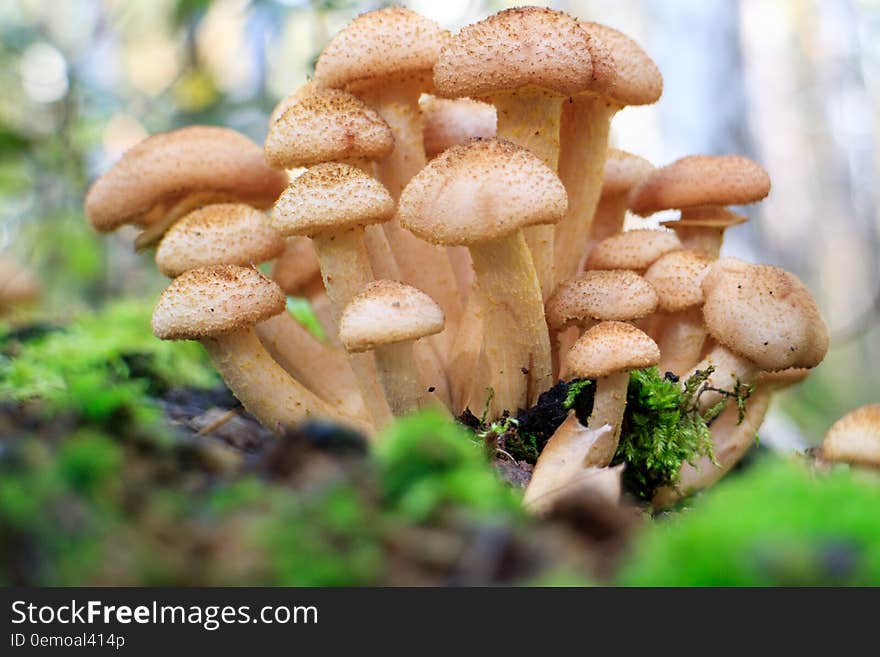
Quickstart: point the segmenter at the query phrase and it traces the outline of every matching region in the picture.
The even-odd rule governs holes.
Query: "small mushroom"
[[[152,328],[157,338],[169,340],[198,340],[205,348],[213,363],[231,391],[258,421],[272,431],[281,431],[313,417],[321,417],[354,427],[368,434],[372,433],[372,426],[346,416],[297,382],[273,360],[254,333],[253,326],[284,311],[285,297],[276,284],[253,268],[233,265],[217,265],[187,271],[172,281],[159,298],[153,313]]]
[[[447,409],[428,391],[437,388],[429,381],[423,381],[412,349],[416,340],[443,331],[444,321],[442,309],[426,294],[412,287],[393,281],[382,280],[371,283],[347,305],[340,318],[340,338],[347,351],[358,353],[373,350],[383,389],[391,411],[396,416],[405,415],[432,404],[438,408]]]
[[[834,423],[825,435],[821,449],[821,457],[827,461],[842,462],[880,468],[880,404],[875,403],[858,408],[845,415]]]
[[[496,111],[493,105],[468,98],[458,98],[454,99],[429,97],[420,103],[423,122],[423,140],[426,156],[430,159],[455,145],[467,142],[472,139],[488,139],[496,136]]]
[[[642,274],[657,260],[665,254],[684,248],[674,232],[667,229],[639,229],[622,232],[607,238],[596,244],[587,257],[585,264],[586,270],[611,270],[628,269]]]

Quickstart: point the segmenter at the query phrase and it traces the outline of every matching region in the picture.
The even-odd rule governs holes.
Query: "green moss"
[[[686,512],[657,521],[640,536],[631,557],[619,576],[619,584],[643,586],[779,586],[880,585],[880,513],[880,481],[842,467],[827,474],[814,474],[803,464],[770,457],[736,478],[728,478],[703,493]]]
[[[297,297],[287,297],[287,311],[300,323],[306,328],[318,339],[322,341],[326,341],[326,335],[317,317],[314,312],[308,299]]]

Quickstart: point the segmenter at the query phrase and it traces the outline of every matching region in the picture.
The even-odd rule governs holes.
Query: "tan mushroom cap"
[[[691,208],[705,206],[723,206],[755,203],[768,195],[771,185],[768,173],[759,164],[745,157],[733,155],[723,156],[712,156],[696,155],[683,158],[657,169],[634,191],[630,201],[630,209],[639,215],[646,216],[662,210]]]
[[[321,86],[356,90],[372,86],[390,78],[401,79],[416,77],[430,81],[432,69],[442,46],[448,41],[450,34],[436,23],[411,10],[401,7],[388,7],[360,15],[334,36],[318,58],[315,68],[315,82]]]
[[[40,296],[42,290],[39,282],[30,271],[10,257],[0,256],[0,310],[4,307],[34,301]]]
[[[287,294],[301,294],[304,288],[311,284],[321,280],[320,265],[312,241],[306,237],[288,237],[284,250],[275,263],[272,270],[272,277]]]
[[[659,258],[649,267],[644,276],[656,292],[659,300],[659,310],[666,312],[678,312],[702,304],[704,300],[702,282],[708,268],[713,262],[710,258],[690,250],[681,250],[671,252]]]
[[[314,93],[318,89],[313,80],[309,80],[303,84],[280,100],[275,106],[270,114],[269,121],[270,126],[279,119],[292,107]]]
[[[724,207],[701,207],[687,209],[687,214],[676,220],[665,221],[661,224],[666,227],[673,228],[677,225],[692,227],[698,227],[717,228],[722,229],[748,222],[748,217],[735,213]]]
[[[795,367],[773,372],[761,372],[756,379],[757,384],[768,384],[776,388],[785,388],[803,382],[811,373],[813,369],[805,368],[793,368]]]
[[[880,467],[880,404],[875,403],[858,408],[845,415],[834,423],[825,435],[821,449],[822,457],[828,460]]]
[[[112,168],[94,182],[86,197],[85,209],[92,226],[100,232],[111,231],[126,223],[133,223],[145,227],[162,218],[156,215],[152,219],[142,216],[159,203],[197,192],[213,191],[230,195],[259,207],[270,207],[287,183],[286,175],[268,167],[260,147],[242,134],[230,129],[218,127],[193,126],[149,137],[128,150]]]
[[[643,105],[655,103],[663,93],[663,77],[656,64],[635,41],[626,35],[608,26],[593,22],[580,22],[581,27],[589,34],[589,47],[592,59],[593,75],[590,90],[605,96],[620,105]]]
[[[452,99],[431,97],[421,104],[423,123],[423,139],[426,155],[431,158],[453,146],[476,138],[485,139],[494,137],[496,133],[496,111],[492,105],[468,98]]]
[[[658,302],[657,294],[650,284],[641,276],[629,270],[597,271],[588,272],[562,283],[546,303],[546,316],[549,327],[559,329],[572,324],[578,324],[590,319],[604,321],[608,320],[629,321],[646,317],[656,310]]]
[[[468,245],[504,236],[531,225],[557,223],[567,209],[567,195],[557,175],[531,152],[504,140],[490,139],[469,142],[449,149],[434,159],[412,179],[402,193],[398,207],[398,215],[403,226],[420,238],[432,243],[446,245]]]
[[[659,362],[660,352],[656,343],[645,333],[631,324],[622,322],[608,321],[598,324],[587,331],[573,346],[567,355],[567,370],[572,377],[594,379],[618,373],[651,367]]]
[[[155,261],[161,273],[172,278],[190,269],[217,264],[231,264],[242,265],[257,264],[277,257],[284,248],[284,238],[271,226],[268,218],[263,212],[245,204],[212,204],[194,211],[185,216],[170,228],[161,241],[155,255]]]
[[[763,370],[778,371],[793,367],[804,368],[814,367],[820,363],[828,349],[829,337],[815,301],[809,291],[795,275],[776,267],[743,263],[731,258],[723,258],[710,268],[702,283],[705,300],[703,315],[708,330],[719,343],[750,360]]]
[[[464,27],[441,51],[434,70],[434,84],[439,94],[449,97],[469,96],[480,97],[527,88],[541,89],[567,96],[576,94],[590,87],[593,73],[587,34],[573,17],[563,12],[540,7],[524,7],[504,10],[476,23]]]
[[[251,327],[283,311],[285,307],[285,296],[277,285],[254,268],[234,265],[215,265],[207,267],[189,270],[173,280],[161,295],[154,309],[152,320],[153,333],[158,338],[167,340],[198,339],[218,336]]]
[[[659,258],[667,253],[682,249],[683,245],[675,233],[669,230],[638,229],[615,234],[597,243],[590,252],[586,262],[586,269],[592,270],[597,269],[605,270],[626,269],[637,271],[645,270]]]
[[[642,182],[654,169],[653,165],[646,159],[634,154],[621,150],[610,148],[607,154],[604,171],[602,190],[602,196],[612,196],[627,193]]]
[[[272,214],[272,225],[284,235],[312,236],[387,221],[394,215],[394,202],[386,188],[378,181],[358,168],[340,163],[327,163],[314,166],[293,181],[277,201]]]
[[[414,340],[438,333],[443,330],[445,321],[442,309],[430,296],[415,288],[395,281],[382,280],[371,283],[346,306],[340,318],[339,327],[339,339],[349,352],[361,352],[373,349],[378,346]]]
[[[386,157],[394,148],[394,138],[388,125],[375,111],[353,95],[341,90],[316,88],[291,104],[277,120],[271,123],[265,143],[266,158],[272,166],[279,168],[292,168],[330,161],[360,158],[376,160]]]

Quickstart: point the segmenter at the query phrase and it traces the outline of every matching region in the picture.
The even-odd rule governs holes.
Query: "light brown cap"
[[[304,237],[289,237],[286,241],[284,251],[277,259],[273,267],[271,276],[287,294],[295,295],[303,293],[304,289],[321,280],[321,273],[318,259],[311,239]]]
[[[605,164],[602,191],[602,196],[613,196],[630,192],[633,188],[637,186],[654,170],[654,166],[646,159],[634,154],[609,147]]]
[[[629,270],[601,271],[597,270],[585,273],[562,283],[546,303],[546,318],[549,326],[554,329],[560,329],[566,326],[580,324],[590,320],[607,320],[630,321],[646,317],[655,311],[658,302],[657,293],[643,277]]]
[[[445,321],[442,309],[430,296],[415,288],[395,281],[382,280],[371,283],[346,306],[340,318],[339,327],[339,339],[349,352],[362,352],[384,345],[414,340],[438,333],[443,330]]]
[[[657,169],[634,191],[630,201],[630,210],[644,217],[662,210],[681,209],[704,206],[723,206],[755,203],[768,195],[771,186],[768,173],[757,163],[745,157],[733,155],[723,156],[710,156],[696,155],[683,158]]]
[[[808,368],[788,368],[775,372],[761,372],[756,379],[756,383],[760,385],[769,385],[773,390],[783,389],[800,383],[806,379],[810,374],[812,370]]]
[[[158,338],[168,340],[190,339],[194,340],[222,335],[251,327],[283,311],[285,307],[285,296],[277,285],[254,268],[234,265],[213,265],[208,267],[188,270],[171,282],[161,295],[154,309],[152,320],[153,333]]]
[[[346,92],[333,89],[314,89],[297,102],[293,102],[279,118],[271,124],[265,143],[266,158],[272,166],[279,168],[291,168],[325,162],[358,158],[377,160],[386,157],[394,148],[394,138],[388,125],[376,112],[356,97]]]
[[[386,188],[378,181],[356,167],[339,163],[327,163],[314,166],[293,181],[277,201],[272,214],[272,225],[284,235],[313,236],[386,221],[392,217],[394,212],[394,202]]]
[[[827,460],[880,467],[880,404],[875,403],[858,408],[845,415],[834,423],[825,435],[821,450],[822,457]]]
[[[586,261],[586,269],[603,269],[607,270],[620,269],[629,269],[635,271],[644,271],[659,258],[667,253],[684,248],[676,234],[671,230],[639,229],[615,234],[597,243],[590,252]]]
[[[575,95],[589,87],[593,74],[587,34],[573,17],[563,12],[540,7],[523,7],[504,10],[476,23],[464,27],[441,51],[434,70],[434,83],[439,94],[449,97],[484,97],[525,88],[541,89],[565,96]]]
[[[677,312],[702,304],[704,300],[701,284],[708,267],[714,262],[706,256],[690,250],[680,250],[671,252],[659,258],[649,267],[644,276],[648,283],[656,290],[659,300],[659,310],[666,312]]]
[[[315,82],[321,86],[356,90],[383,83],[390,79],[424,78],[429,84],[432,70],[442,46],[449,38],[449,33],[434,22],[411,10],[401,7],[389,7],[362,14],[335,35],[320,55],[315,66]]]
[[[747,222],[748,217],[735,213],[724,207],[711,207],[690,208],[683,212],[680,219],[662,222],[663,226],[673,228],[677,225],[690,227],[725,228]]]
[[[711,266],[702,283],[705,300],[703,314],[707,329],[718,342],[755,363],[759,369],[776,371],[794,367],[805,368],[814,367],[820,363],[828,349],[829,337],[815,301],[809,291],[795,275],[776,267],[744,263],[731,258],[722,258]]]
[[[0,256],[0,310],[5,307],[13,305],[32,302],[41,295],[41,285],[31,272],[10,257]]]
[[[657,66],[637,42],[615,29],[595,22],[580,22],[581,27],[589,34],[589,46],[593,68],[593,78],[589,90],[600,94],[622,106],[631,105],[643,105],[655,103],[662,95],[663,87],[663,78]]]
[[[645,333],[629,323],[611,321],[599,323],[584,333],[573,346],[567,355],[567,370],[572,377],[594,379],[622,372],[646,368],[658,364],[660,357],[660,352],[656,343]]]
[[[453,146],[476,138],[485,139],[494,137],[496,133],[496,112],[494,106],[468,98],[452,99],[431,97],[421,104],[423,123],[423,139],[426,155],[431,158]]]
[[[313,80],[309,80],[283,98],[277,103],[271,112],[269,118],[269,122],[270,126],[283,116],[286,111],[312,94],[318,89]]]
[[[474,140],[451,148],[432,160],[406,186],[399,201],[398,215],[402,225],[424,241],[444,245],[468,245],[501,237],[531,225],[557,223],[566,212],[567,200],[565,189],[556,174],[531,152],[504,140]]]
[[[164,236],[156,252],[155,260],[160,273],[172,278],[189,269],[218,264],[231,264],[242,265],[257,264],[277,257],[284,249],[284,238],[271,226],[265,213],[245,204],[212,204],[194,211],[185,216],[172,226]]]
[[[143,227],[161,219],[159,215],[149,219],[142,216],[160,202],[197,192],[214,191],[226,194],[259,207],[270,207],[288,182],[286,176],[267,165],[261,148],[245,136],[230,129],[218,127],[193,126],[149,137],[128,150],[116,164],[92,185],[85,199],[85,211],[93,227],[102,232],[111,231],[126,223],[134,223]]]

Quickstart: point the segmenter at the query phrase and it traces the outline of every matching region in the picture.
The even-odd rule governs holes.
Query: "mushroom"
[[[628,269],[642,274],[657,260],[665,254],[684,248],[674,232],[667,229],[637,229],[616,234],[597,243],[588,255],[585,264],[586,270],[609,270]]]
[[[559,123],[562,104],[565,99],[588,88],[593,72],[587,35],[574,18],[564,12],[538,7],[520,7],[501,11],[479,22],[466,26],[442,48],[434,70],[434,82],[439,94],[449,97],[467,96],[491,102],[497,110],[497,136],[533,151],[554,173],[558,168],[560,141]],[[526,236],[541,286],[543,299],[549,298],[554,286],[554,228],[543,225],[526,229]]]
[[[656,291],[659,302],[659,310],[662,314],[653,327],[655,338],[658,342],[661,354],[660,372],[669,371],[681,375],[699,361],[707,335],[702,316],[703,293],[701,283],[711,261],[707,256],[688,250],[680,250],[668,253],[654,262],[645,273],[645,278]]]
[[[565,328],[576,327],[575,341],[580,334],[579,329],[588,329],[598,321],[634,321],[649,316],[656,310],[658,303],[657,293],[643,277],[629,270],[617,270],[603,271],[598,270],[585,273],[561,284],[546,305],[546,319],[551,332],[551,340],[559,346],[554,352],[560,362],[571,344],[559,339],[566,335]],[[558,377],[565,378],[565,373],[557,366]]]
[[[160,297],[153,312],[152,327],[156,337],[166,340],[198,340],[205,348],[213,363],[231,391],[260,423],[276,432],[316,416],[351,426],[369,434],[373,430],[369,425],[346,416],[298,383],[277,364],[263,347],[253,330],[255,325],[283,311],[285,302],[284,294],[277,285],[253,268],[233,265],[216,265],[185,272],[171,282]]]
[[[159,270],[165,275],[173,278],[188,270],[212,265],[231,264],[242,266],[260,263],[275,257],[284,248],[284,239],[271,225],[263,212],[242,204],[215,204],[197,210],[184,217],[168,230],[157,248],[156,259]],[[350,417],[365,417],[366,411],[355,380],[344,353],[318,341],[287,312],[280,312],[255,325],[255,333],[273,358],[292,376],[324,400],[333,404]]]
[[[446,246],[466,245],[469,249],[474,263],[478,301],[484,325],[484,345],[494,397],[489,412],[495,417],[506,409],[513,412],[527,406],[552,384],[551,353],[539,283],[522,229],[532,225],[553,223],[561,218],[567,204],[564,189],[555,174],[530,152],[507,141],[491,139],[453,147],[434,159],[410,181],[401,197],[398,212],[402,225],[422,239]],[[459,373],[475,381],[480,374],[476,363],[472,363],[473,370]],[[464,385],[463,381],[453,379],[453,388]]]
[[[395,416],[405,415],[432,404],[446,411],[446,407],[432,396],[433,389],[422,381],[414,355],[413,345],[418,339],[441,332],[444,326],[443,310],[426,294],[410,286],[393,281],[382,280],[371,283],[347,305],[340,318],[340,339],[347,350],[357,353],[373,350],[380,378],[389,407]]]
[[[580,26],[587,35],[593,67],[593,75],[585,92],[574,96],[563,105],[560,126],[560,142],[562,146],[559,161],[559,174],[569,196],[569,208],[566,216],[556,227],[555,257],[558,280],[564,280],[576,274],[587,247],[592,222],[600,195],[604,166],[608,151],[608,138],[610,123],[614,115],[625,106],[653,104],[660,98],[663,88],[663,78],[654,62],[635,41],[616,30],[598,23],[581,22]]]
[[[655,170],[631,193],[630,206],[633,212],[645,216],[664,210],[681,209],[681,219],[665,223],[674,229],[686,248],[704,253],[713,259],[718,257],[726,228],[743,222],[748,219],[729,211],[724,206],[754,203],[766,197],[770,190],[770,180],[766,171],[752,160],[739,156],[689,156]]]
[[[686,381],[696,370],[706,370],[711,364],[715,369],[705,384],[715,389],[738,383],[750,383],[761,370],[773,372],[791,368],[813,368],[821,362],[828,348],[829,337],[815,301],[809,291],[797,277],[787,271],[767,265],[753,265],[731,258],[721,258],[711,266],[703,279],[702,288],[705,298],[703,313],[706,328],[716,343],[705,357],[682,380]],[[700,407],[705,410],[721,400],[721,394],[705,388],[700,395]]]
[[[827,461],[848,463],[880,468],[880,404],[874,403],[856,409],[845,415],[834,423],[825,435],[821,449],[821,457]]]
[[[612,430],[599,436],[590,444],[583,465],[603,467],[610,463],[617,449],[627,396],[627,390],[631,371],[656,365],[660,357],[660,352],[655,342],[645,333],[631,324],[607,320],[592,327],[577,341],[567,355],[567,369],[574,378],[596,379],[596,385],[593,408],[587,423],[587,429],[595,429],[607,424]]]
[[[158,241],[170,225],[196,207],[210,203],[238,201],[262,208],[270,207],[286,185],[286,177],[267,166],[261,149],[246,137],[230,129],[217,127],[193,126],[147,138],[127,151],[113,167],[94,182],[86,197],[85,204],[86,215],[95,229],[101,232],[113,231],[125,224],[135,224],[144,230],[134,243],[138,249],[146,248]]]
[[[435,97],[429,97],[420,104],[423,121],[423,140],[426,156],[430,159],[453,146],[474,139],[488,139],[496,136],[496,111],[493,105],[468,98],[451,99]]]

